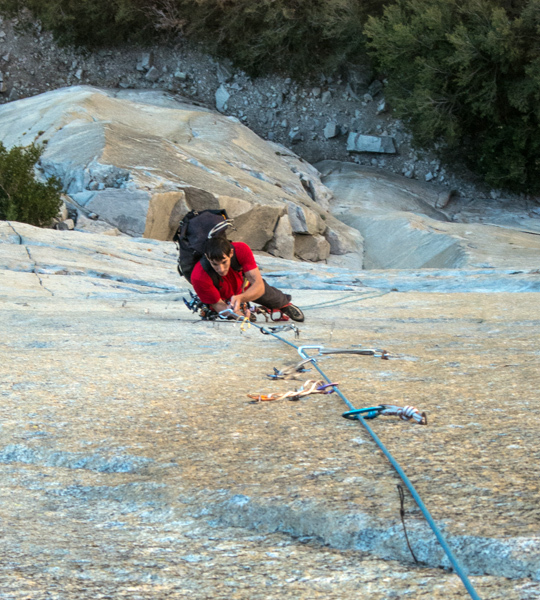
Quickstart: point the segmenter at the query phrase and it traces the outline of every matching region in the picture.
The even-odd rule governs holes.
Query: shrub
[[[32,145],[26,148],[13,147],[9,152],[0,141],[0,219],[18,221],[37,226],[48,226],[53,218],[57,215],[61,204],[61,183],[55,178],[50,178],[45,184],[35,180],[34,167],[43,152],[43,147]]]
[[[331,70],[356,56],[364,46],[363,26],[369,14],[380,14],[384,0],[100,0],[0,0],[4,11],[13,13],[26,8],[42,21],[44,27],[52,31],[59,42],[82,46],[113,45],[127,40],[146,41],[158,32],[181,33],[201,41],[214,52],[232,59],[236,65],[252,74],[278,70],[302,76],[308,69]]]
[[[4,14],[12,15],[28,8],[34,16],[39,18],[44,28],[53,32],[55,38],[60,44],[87,47],[116,44],[130,40],[142,41],[151,37],[153,28],[143,10],[150,2],[146,0],[2,0]]]
[[[305,76],[308,69],[332,70],[359,53],[364,43],[362,29],[367,17],[369,8],[382,7],[381,1],[336,0],[216,0],[175,0],[180,12],[186,19],[184,30],[187,34],[212,44],[215,51],[230,58],[240,67],[254,75],[275,70]]]
[[[528,191],[540,190],[540,40],[540,0],[521,0],[496,3],[490,0],[400,0],[398,4],[386,8],[382,17],[369,19],[365,31],[376,62],[389,81],[386,94],[397,114],[408,123],[419,146],[443,141],[449,150],[459,150],[474,170],[482,174],[490,185]]]

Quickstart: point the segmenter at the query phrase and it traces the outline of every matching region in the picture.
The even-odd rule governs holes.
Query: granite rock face
[[[322,174],[323,183],[332,190],[334,197],[331,203],[332,214],[361,233],[364,243],[364,268],[369,269],[410,269],[431,268],[440,269],[517,268],[532,269],[540,262],[540,237],[536,231],[519,230],[515,228],[489,224],[489,209],[486,209],[486,224],[452,222],[444,209],[451,200],[452,194],[448,190],[382,172],[377,169],[333,161],[324,161],[316,165]]]
[[[335,394],[310,396],[296,402],[251,403],[246,395],[295,389],[303,382],[269,380],[267,374],[299,361],[296,351],[275,338],[230,322],[201,322],[181,302],[189,287],[175,272],[175,248],[170,242],[40,229],[4,221],[0,225],[0,300],[2,311],[0,378],[2,426],[0,430],[0,517],[3,527],[2,594],[37,599],[54,593],[64,597],[90,598],[119,594],[151,599],[157,595],[262,599],[312,597],[386,600],[400,595],[458,600],[466,594],[458,578],[444,569],[448,561],[409,495],[405,495],[405,520],[411,547],[422,564],[415,567],[404,537],[396,475],[361,424],[340,417],[347,407]],[[383,416],[369,423],[407,473],[483,599],[520,600],[540,595],[540,551],[536,513],[539,472],[530,454],[536,452],[540,422],[535,405],[540,367],[536,335],[540,324],[539,270],[425,271],[355,271],[258,255],[266,280],[289,292],[307,316],[297,341],[290,331],[279,333],[292,343],[338,348],[386,348],[389,361],[370,356],[322,355],[317,362],[357,408],[385,403],[414,405],[428,414],[429,425],[420,426]]]
[[[47,142],[39,167],[45,176],[55,175],[61,180],[70,199],[84,213],[94,213],[115,228],[134,237],[142,236],[170,241],[181,217],[190,209],[224,208],[230,211],[237,229],[230,237],[249,243],[254,250],[263,250],[273,241],[278,223],[291,202],[320,222],[323,214],[333,229],[348,230],[326,213],[331,194],[321,183],[315,169],[281,147],[267,143],[233,117],[227,117],[207,109],[182,102],[163,92],[148,90],[106,90],[83,86],[62,89],[0,106],[0,124],[4,144],[8,146]],[[308,235],[321,235],[326,227],[324,223]]]

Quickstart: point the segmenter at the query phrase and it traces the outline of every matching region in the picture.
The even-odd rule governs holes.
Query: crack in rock
[[[52,296],[54,297],[54,293],[46,287],[43,283],[42,279],[38,276],[37,263],[33,258],[29,250],[27,245],[23,243],[23,238],[18,232],[13,225],[12,222],[8,222],[8,224],[15,234],[19,239],[19,245],[23,246],[28,256],[29,260],[33,263],[33,267],[32,271],[37,278],[41,287],[46,291]]]
[[[310,537],[317,539],[323,544],[342,550],[348,549],[362,551],[386,560],[397,560],[403,563],[410,563],[411,559],[401,524],[398,520],[391,522],[374,519],[372,515],[359,513],[352,514],[327,510],[314,504],[305,503],[301,506],[282,504],[264,505],[247,496],[234,495],[224,502],[206,505],[201,514],[224,525],[248,528],[267,533],[282,532],[297,538]],[[540,581],[540,539],[521,537],[499,539],[470,535],[447,536],[447,541],[466,571],[473,575],[490,575],[512,578],[530,578]],[[419,561],[425,566],[450,569],[450,562],[426,522],[414,519],[406,523],[410,542]],[[438,524],[443,530],[445,524]]]

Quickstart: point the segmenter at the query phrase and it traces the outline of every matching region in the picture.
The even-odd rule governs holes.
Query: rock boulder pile
[[[85,214],[96,214],[120,231],[136,237],[170,240],[184,214],[191,210],[225,208],[237,228],[230,238],[243,240],[255,250],[267,250],[279,257],[321,261],[331,254],[356,253],[361,267],[361,238],[358,234],[327,213],[331,193],[321,184],[316,170],[283,147],[265,142],[233,117],[225,117],[211,110],[183,103],[162,92],[125,90],[113,91],[80,86],[58,90],[0,106],[0,125],[6,146],[27,144],[33,141],[47,144],[40,165],[44,176],[56,176],[61,180],[71,202]]]

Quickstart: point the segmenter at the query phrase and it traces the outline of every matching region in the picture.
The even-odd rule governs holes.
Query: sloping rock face
[[[48,141],[40,164],[44,174],[59,177],[73,201],[89,213],[95,213],[122,232],[135,236],[165,240],[171,239],[183,215],[189,210],[225,208],[235,221],[236,231],[231,237],[247,242],[254,250],[264,250],[268,245],[279,255],[290,257],[291,251],[303,259],[304,243],[295,244],[295,236],[338,235],[351,242],[343,248],[317,239],[309,251],[309,260],[324,260],[330,251],[337,253],[357,251],[354,234],[349,235],[345,226],[325,213],[331,193],[320,183],[316,170],[308,166],[292,169],[282,158],[279,152],[232,117],[225,117],[207,109],[183,103],[161,92],[147,91],[110,91],[81,86],[63,89],[0,106],[0,125],[4,144],[8,146]],[[316,230],[293,231],[283,240],[283,227],[275,234],[281,217],[286,216],[289,204],[296,205],[308,221],[326,221]],[[313,247],[321,248],[318,253],[313,253]]]
[[[512,228],[474,223],[451,223],[443,210],[452,196],[448,191],[369,168],[335,161],[325,161],[316,165],[322,175],[322,182],[332,190],[331,212],[345,223],[355,228],[362,234],[364,241],[364,268],[369,269],[408,269],[427,268],[444,269],[467,268],[535,268],[540,262],[540,235],[533,231],[518,231]]]
[[[421,564],[414,566],[403,531],[396,474],[361,424],[341,418],[347,407],[335,394],[310,396],[295,402],[252,403],[246,394],[285,392],[318,375],[313,368],[298,381],[268,379],[267,374],[301,360],[295,349],[270,336],[232,322],[201,322],[181,302],[189,288],[175,273],[174,246],[169,242],[37,229],[24,224],[0,222],[0,388],[2,423],[0,430],[0,518],[3,525],[0,569],[3,596],[38,599],[50,596],[91,599],[103,596],[266,599],[271,598],[386,599],[401,597],[460,600],[466,593],[458,578],[444,569],[449,563],[407,492],[403,508],[410,545]],[[290,330],[278,334],[290,343],[331,348],[386,348],[389,360],[369,356],[321,355],[318,363],[356,407],[413,404],[429,415],[426,427],[383,416],[370,422],[374,431],[407,473],[484,600],[522,600],[540,595],[540,546],[538,538],[538,468],[531,458],[537,452],[540,417],[533,403],[538,391],[540,304],[530,282],[540,283],[539,273],[512,274],[485,269],[482,281],[491,281],[491,294],[473,292],[473,272],[461,274],[462,293],[444,294],[450,273],[433,272],[405,294],[377,288],[389,276],[373,271],[354,271],[260,256],[266,279],[290,292],[307,314],[297,340]],[[504,280],[513,293],[495,293]],[[361,277],[369,275],[371,288],[364,287]]]

